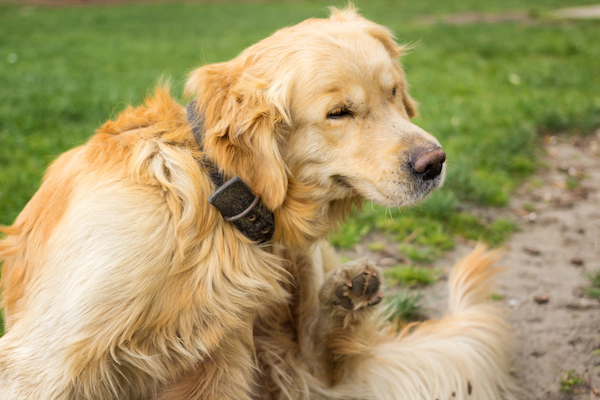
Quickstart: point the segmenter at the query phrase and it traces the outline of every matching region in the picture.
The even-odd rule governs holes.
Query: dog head
[[[199,100],[199,112],[205,116],[205,153],[230,176],[240,175],[269,208],[276,211],[285,205],[293,193],[300,193],[304,200],[322,209],[346,199],[366,198],[383,205],[398,207],[413,204],[443,183],[445,172],[445,154],[434,137],[410,122],[410,118],[416,115],[416,105],[409,95],[403,70],[397,59],[402,52],[387,29],[363,18],[352,7],[344,10],[333,9],[330,19],[312,19],[280,31],[247,49],[232,61],[206,66],[192,72],[186,88],[188,94]]]

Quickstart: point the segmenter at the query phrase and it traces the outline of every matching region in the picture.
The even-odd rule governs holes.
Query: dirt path
[[[520,221],[520,232],[514,234],[507,244],[509,250],[502,263],[509,268],[499,278],[497,289],[508,312],[508,319],[514,327],[515,343],[515,355],[513,373],[522,390],[520,396],[521,400],[595,399],[600,397],[590,393],[590,389],[585,383],[573,389],[578,393],[565,393],[559,390],[561,380],[567,371],[573,370],[585,380],[587,375],[593,386],[600,389],[600,354],[593,354],[600,346],[600,301],[585,297],[581,288],[590,283],[583,277],[584,273],[600,269],[600,180],[599,131],[596,137],[586,139],[548,138],[543,159],[548,167],[531,179],[513,197],[509,209]],[[425,290],[431,306],[441,311],[446,296],[445,281]],[[436,264],[446,269],[456,260],[471,250],[470,246],[462,245]]]
[[[508,216],[519,221],[519,232],[515,233],[507,243],[507,253],[502,262],[508,269],[499,277],[496,291],[514,329],[515,356],[512,373],[521,389],[519,400],[600,399],[600,395],[590,394],[590,386],[585,383],[587,375],[592,386],[600,389],[600,352],[595,353],[600,347],[600,301],[585,296],[581,288],[589,284],[583,273],[600,270],[600,129],[597,134],[586,139],[547,137],[541,157],[546,166],[515,193],[508,208],[495,210],[483,209],[476,212],[492,217]],[[439,282],[420,291],[425,295],[428,317],[437,318],[443,314],[448,293],[446,281],[442,278]],[[376,234],[370,234],[361,245],[344,252],[348,258],[367,257],[384,266],[390,262],[397,262],[392,254],[368,251],[366,243],[382,239]],[[448,271],[455,262],[472,250],[474,243],[464,243],[433,265]],[[585,381],[568,394],[560,390],[560,381],[568,370],[573,370]]]
[[[503,262],[509,268],[499,279],[497,291],[508,311],[508,319],[514,327],[516,353],[512,371],[522,389],[520,398],[524,400],[545,399],[600,399],[600,395],[590,394],[590,387],[584,384],[574,388],[573,393],[565,393],[559,390],[561,380],[567,371],[573,370],[586,380],[586,376],[596,388],[600,388],[600,354],[593,354],[600,346],[600,301],[585,297],[581,288],[590,283],[583,277],[584,273],[600,269],[600,162],[598,143],[600,131],[596,138],[580,139],[564,139],[548,138],[544,160],[549,166],[521,188],[511,202],[510,209],[522,221],[521,231],[513,235],[507,244],[509,250]],[[437,264],[447,266],[471,249],[467,246],[462,246]],[[440,288],[443,282],[426,291],[433,296],[432,305],[441,303]]]
[[[522,231],[514,235],[508,243],[510,249],[505,261],[510,268],[499,281],[499,290],[511,310],[509,320],[515,328],[516,349],[515,374],[524,390],[523,399],[590,398],[589,388],[581,387],[579,396],[562,394],[558,391],[560,376],[572,368],[582,376],[588,375],[593,386],[600,387],[600,355],[593,356],[593,350],[600,348],[600,301],[584,297],[581,287],[589,283],[583,276],[584,272],[600,269],[600,162],[597,139],[561,141],[555,144],[553,138],[546,147],[548,155],[544,158],[550,167],[535,178],[539,181],[525,185],[512,201],[512,208],[521,213],[525,205],[530,209],[535,208],[535,214],[529,218],[535,221],[524,225]],[[547,304],[538,304],[533,297],[549,296]],[[573,188],[579,181],[579,187]]]

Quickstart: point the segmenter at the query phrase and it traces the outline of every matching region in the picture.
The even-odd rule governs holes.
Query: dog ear
[[[268,86],[265,82],[251,76],[246,71],[247,59],[236,59],[229,62],[205,66],[192,72],[186,85],[186,94],[198,99],[198,112],[204,117],[205,125],[204,147],[206,156],[214,161],[228,176],[240,176],[261,199],[266,206],[272,210],[282,206],[286,196],[288,183],[286,168],[280,152],[280,146],[282,142],[282,125],[290,120],[285,113],[286,107],[268,90]]]

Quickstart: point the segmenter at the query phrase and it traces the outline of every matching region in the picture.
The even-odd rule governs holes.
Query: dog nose
[[[436,177],[441,173],[443,165],[446,159],[446,154],[440,147],[432,150],[424,149],[417,149],[412,155],[410,165],[414,172],[420,176],[424,180],[430,180]]]

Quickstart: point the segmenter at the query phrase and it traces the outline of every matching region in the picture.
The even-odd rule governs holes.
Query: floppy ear
[[[285,116],[285,106],[277,103],[269,93],[265,82],[245,74],[247,59],[235,60],[229,62],[205,66],[192,72],[186,86],[186,94],[198,99],[198,113],[204,117],[205,125],[204,147],[206,156],[213,161],[228,176],[240,176],[261,199],[266,206],[272,210],[281,206],[285,199],[288,183],[285,166],[279,148],[282,141],[281,130]]]

